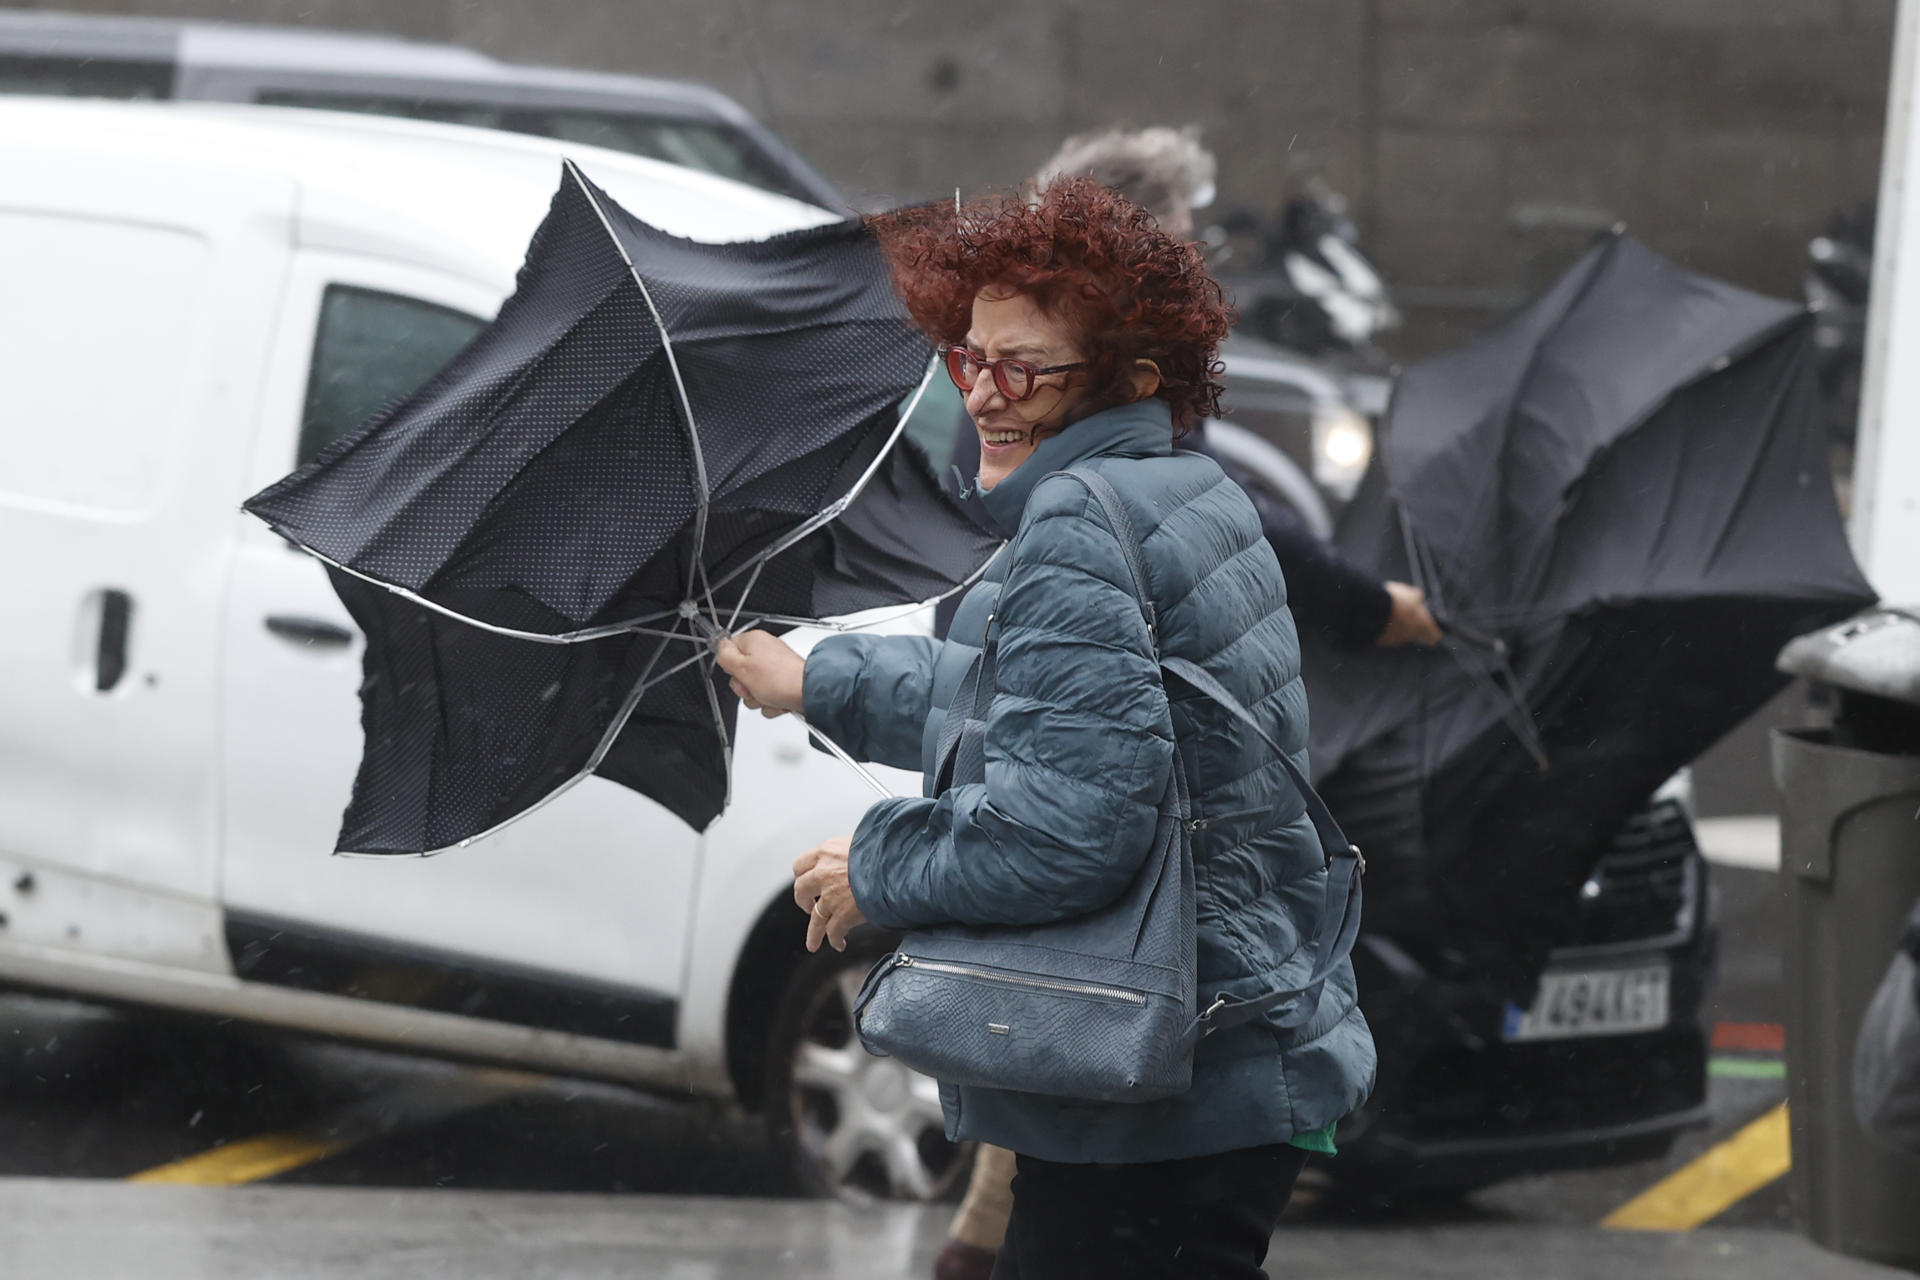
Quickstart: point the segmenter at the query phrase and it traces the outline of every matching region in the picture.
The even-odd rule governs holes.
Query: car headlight
[[[1351,499],[1371,459],[1373,440],[1372,426],[1364,416],[1344,405],[1324,405],[1315,410],[1312,420],[1312,465],[1314,481],[1342,501]]]

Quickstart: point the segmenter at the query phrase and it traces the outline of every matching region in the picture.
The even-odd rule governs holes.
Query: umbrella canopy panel
[[[1629,237],[1613,235],[1594,248],[1518,316],[1486,338],[1408,369],[1396,391],[1395,423],[1416,419],[1412,429],[1389,431],[1384,450],[1393,494],[1446,577],[1497,581],[1526,596],[1571,492],[1603,454],[1636,429],[1679,388],[1718,370],[1799,320],[1800,308],[1682,270]]]

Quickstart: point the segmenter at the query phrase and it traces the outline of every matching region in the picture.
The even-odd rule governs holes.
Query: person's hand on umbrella
[[[840,951],[845,951],[847,933],[867,920],[854,898],[849,877],[850,837],[835,837],[803,854],[794,864],[794,896],[797,906],[810,914],[806,945],[809,952],[817,952],[823,939]]]
[[[789,712],[801,712],[804,707],[804,659],[782,640],[766,632],[755,630],[720,639],[717,649],[717,663],[730,677],[730,688],[748,709],[760,711],[768,719]]]
[[[1392,601],[1389,616],[1376,642],[1377,647],[1390,647],[1412,643],[1427,646],[1437,645],[1442,638],[1441,629],[1426,605],[1424,593],[1418,588],[1406,583],[1390,581],[1384,584]]]

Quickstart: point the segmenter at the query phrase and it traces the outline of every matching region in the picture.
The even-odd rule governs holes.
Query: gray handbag
[[[1039,926],[991,927],[946,926],[913,931],[869,973],[853,1009],[864,1047],[948,1083],[1103,1101],[1147,1101],[1184,1092],[1191,1084],[1193,1047],[1205,1034],[1252,1020],[1289,1001],[1309,996],[1280,1026],[1289,1030],[1313,1015],[1323,983],[1350,954],[1360,921],[1362,861],[1297,766],[1242,704],[1196,663],[1161,655],[1161,672],[1198,690],[1247,724],[1275,750],[1305,802],[1328,864],[1326,895],[1310,976],[1303,986],[1242,1001],[1222,994],[1200,1010],[1196,990],[1194,878],[1188,784],[1177,748],[1151,851],[1127,892],[1109,906],[1086,915]],[[990,621],[983,649],[954,697],[940,744],[935,787],[984,780],[985,721],[993,695],[998,633]],[[1150,637],[1158,644],[1156,619],[1137,539],[1121,500],[1104,479],[1091,471],[1069,470],[1100,505],[1120,542]]]

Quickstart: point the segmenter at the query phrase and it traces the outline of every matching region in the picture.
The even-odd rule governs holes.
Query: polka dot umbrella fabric
[[[590,772],[635,788],[702,830],[723,809],[736,704],[711,662],[710,639],[719,629],[792,623],[936,597],[970,579],[996,547],[948,497],[898,425],[898,408],[927,373],[929,352],[893,294],[877,247],[859,223],[841,223],[752,242],[714,245],[677,238],[632,217],[569,163],[510,297],[493,323],[426,385],[246,504],[246,509],[327,562],[335,588],[368,638],[362,696],[366,749],[339,840],[343,852],[424,853],[456,845],[513,820]]]

